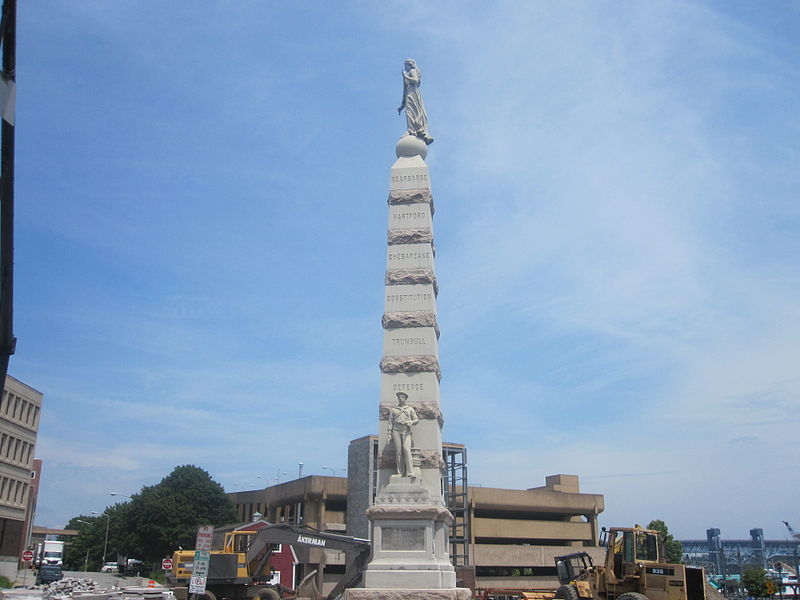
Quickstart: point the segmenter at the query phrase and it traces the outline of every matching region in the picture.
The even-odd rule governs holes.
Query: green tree
[[[120,555],[138,559],[153,563],[170,554],[179,547],[193,548],[198,526],[208,524],[219,526],[234,522],[236,517],[233,505],[220,484],[214,482],[206,471],[193,465],[185,465],[177,467],[157,485],[145,487],[128,502],[120,504],[119,527],[114,536],[115,548]]]
[[[83,570],[84,564],[84,557],[90,546],[90,542],[88,532],[92,524],[83,514],[73,518],[65,525],[65,529],[78,530],[78,535],[72,539],[68,549],[65,550],[64,563],[64,569],[69,570]],[[84,520],[91,525],[87,525],[80,523]]]
[[[767,597],[773,593],[770,579],[768,578],[767,573],[763,568],[757,567],[748,567],[743,572],[741,581],[750,596],[755,597]]]
[[[180,546],[186,548],[193,548],[198,526],[208,524],[219,526],[234,522],[236,517],[233,505],[221,486],[212,480],[206,470],[190,465],[177,467],[158,484],[144,487],[128,501],[114,504],[97,516],[77,516],[70,520],[65,528],[79,531],[66,555],[66,567],[71,570],[83,570],[84,564],[88,564],[88,570],[99,570],[104,560],[103,553],[106,546],[106,561],[117,561],[123,558],[135,558],[152,564],[169,555]],[[108,538],[106,544],[106,528],[108,528]]]
[[[105,561],[114,561],[119,559],[119,549],[124,545],[124,541],[127,537],[125,527],[127,503],[108,506],[102,514],[90,516],[80,515],[71,519],[66,525],[66,529],[78,530],[78,534],[71,542],[69,547],[65,553],[65,567],[69,570],[83,570],[98,571]],[[108,534],[106,541],[106,530]]]
[[[95,570],[99,567],[102,560],[102,555],[104,536],[105,518],[93,516],[80,515],[72,518],[64,528],[78,531],[78,535],[74,537],[65,553],[65,570]]]
[[[681,542],[677,540],[670,534],[667,526],[663,520],[657,519],[650,522],[646,528],[659,531],[663,539],[666,558],[669,563],[679,564],[683,562],[683,548]]]

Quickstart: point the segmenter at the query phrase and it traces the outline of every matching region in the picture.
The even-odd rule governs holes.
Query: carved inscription
[[[390,290],[386,297],[387,302],[398,302],[396,303],[405,302],[428,301],[433,300],[433,294],[425,292],[415,293],[399,294],[391,293]]]
[[[404,223],[410,220],[421,220],[427,218],[427,212],[423,210],[407,212],[395,212],[391,214],[391,218],[393,222],[400,223]]]
[[[382,549],[386,551],[403,551],[424,550],[424,538],[425,532],[424,528],[420,528],[406,529],[381,527]]]
[[[384,339],[383,350],[384,356],[438,356],[438,348],[436,332],[435,328],[429,326],[419,327],[390,328],[384,329]]]
[[[391,176],[392,183],[406,183],[413,182],[424,183],[428,182],[428,174],[424,173],[419,173],[417,174],[412,174],[402,175],[400,174]]]
[[[426,260],[431,259],[433,254],[431,250],[419,250],[417,251],[390,251],[388,254],[388,260]]]
[[[424,383],[393,383],[392,386],[392,392],[403,391],[407,392],[410,391],[425,391]]]

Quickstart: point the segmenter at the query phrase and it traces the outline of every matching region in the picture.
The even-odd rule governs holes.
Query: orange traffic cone
[[[149,580],[148,587],[150,588],[154,588],[155,586],[155,581],[153,580]]]

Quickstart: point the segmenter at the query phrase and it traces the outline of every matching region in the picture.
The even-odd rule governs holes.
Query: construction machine
[[[278,524],[247,531],[232,531],[226,533],[222,550],[211,550],[205,593],[198,600],[279,600],[295,597],[295,591],[271,581],[271,569],[267,562],[278,544],[313,547],[343,551],[346,556],[345,573],[325,600],[335,600],[349,587],[356,585],[360,580],[371,550],[370,540],[323,532],[305,527],[298,527],[286,524]],[[195,550],[178,550],[173,554],[172,569],[167,575],[167,583],[171,586],[178,600],[188,600],[188,584],[191,577]]]
[[[659,531],[644,529],[637,526],[633,528],[613,528],[606,532],[607,547],[604,565],[595,565],[589,554],[582,552],[556,557],[555,562],[560,585],[554,598],[566,600],[706,600],[704,569],[666,562],[663,540]]]

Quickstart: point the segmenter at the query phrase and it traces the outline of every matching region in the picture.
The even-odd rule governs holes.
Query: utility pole
[[[17,0],[3,0],[2,17],[0,24],[0,43],[2,43],[2,72],[0,76],[0,89],[2,101],[2,131],[0,135],[0,383],[5,384],[10,356],[15,353],[16,339],[13,333],[14,206],[14,177],[15,131],[14,121],[16,77],[16,16]]]

